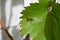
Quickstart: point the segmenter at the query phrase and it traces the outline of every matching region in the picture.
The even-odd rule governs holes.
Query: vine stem
[[[8,36],[10,40],[13,40],[13,38],[8,31],[6,27],[0,18],[0,23],[3,30],[5,31]]]

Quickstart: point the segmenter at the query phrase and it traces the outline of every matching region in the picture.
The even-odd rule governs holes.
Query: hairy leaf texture
[[[24,15],[20,18],[22,18],[21,25],[22,29],[21,30],[21,35],[23,36],[28,33],[29,33],[31,39],[32,37],[32,40],[46,40],[45,33],[44,34],[45,22],[46,16],[48,13],[48,9],[50,2],[50,0],[39,0],[39,3],[33,3],[35,4],[31,3],[30,6],[24,8],[26,9],[22,11],[24,12],[20,12]]]

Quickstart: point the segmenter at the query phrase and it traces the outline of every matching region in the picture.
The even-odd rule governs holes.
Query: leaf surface
[[[50,2],[50,0],[39,0],[39,3],[33,3],[35,4],[31,3],[30,6],[26,7],[25,6],[25,10],[23,10],[22,14],[24,15],[20,18],[22,18],[21,25],[22,29],[21,32],[22,34],[21,35],[23,36],[28,33],[30,34],[30,38],[32,38],[32,40],[46,40],[44,32],[45,24],[46,15],[48,14],[48,9]]]
[[[52,8],[52,11],[47,15],[45,25],[46,23],[45,27],[45,31],[47,39],[48,40],[60,40],[60,4],[56,3],[52,3],[54,4],[51,4]]]

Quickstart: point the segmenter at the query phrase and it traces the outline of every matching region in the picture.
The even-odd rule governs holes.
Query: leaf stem
[[[0,18],[0,23],[3,30],[5,31],[8,36],[10,40],[13,40],[13,38],[8,31],[6,27]]]

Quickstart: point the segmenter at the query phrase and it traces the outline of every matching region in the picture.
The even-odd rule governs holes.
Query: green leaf
[[[25,6],[25,10],[23,10],[22,14],[24,15],[20,18],[22,18],[21,25],[22,29],[21,32],[22,34],[21,35],[23,36],[28,33],[29,33],[31,39],[32,38],[34,40],[46,40],[45,33],[44,35],[45,22],[46,16],[48,13],[48,9],[50,2],[50,0],[39,0],[39,3],[33,3],[35,4],[31,3],[30,6],[26,7]]]
[[[33,4],[31,3],[29,7],[25,7],[25,11],[24,9],[22,13],[23,14],[21,23],[22,31],[21,29],[22,34],[21,35],[23,36],[28,33],[29,33],[31,39],[32,38],[34,40],[60,40],[60,4],[53,2],[50,3],[50,0],[39,0],[39,3],[35,3]],[[49,13],[48,8],[50,5],[52,7],[52,11],[50,11]],[[43,3],[43,1],[44,1],[44,2]]]
[[[50,12],[47,16],[45,24],[46,24],[45,27],[45,31],[47,39],[48,40],[60,40],[60,4],[56,3],[51,4],[52,6],[52,12]]]

